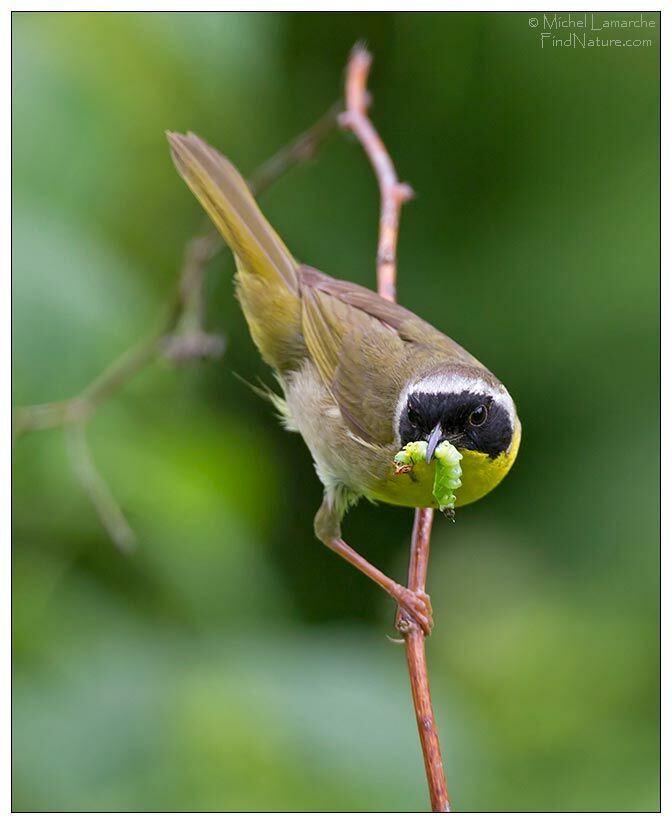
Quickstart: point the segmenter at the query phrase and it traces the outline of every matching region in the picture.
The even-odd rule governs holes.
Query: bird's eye
[[[487,418],[488,412],[487,407],[481,404],[476,407],[471,413],[469,417],[469,422],[472,426],[477,427],[482,426],[485,422]]]
[[[419,424],[420,418],[418,411],[409,403],[407,409],[407,413],[408,421],[413,425]]]

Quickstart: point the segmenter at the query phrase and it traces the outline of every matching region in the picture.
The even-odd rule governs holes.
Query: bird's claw
[[[395,627],[403,636],[416,627],[420,628],[425,636],[430,636],[433,626],[431,601],[429,595],[423,591],[413,591],[405,587],[400,587],[394,597],[398,604],[398,608],[395,623]]]

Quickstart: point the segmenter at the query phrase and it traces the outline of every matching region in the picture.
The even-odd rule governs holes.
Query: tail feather
[[[305,355],[305,346],[301,332],[301,307],[299,266],[261,212],[241,175],[229,161],[194,133],[184,135],[168,133],[173,158],[178,171],[204,208],[234,253],[237,262],[236,291],[253,339],[265,361],[280,373],[294,369]]]
[[[292,292],[297,293],[299,282],[296,263],[282,241],[262,214],[240,173],[228,160],[194,133],[184,135],[167,132],[174,162],[178,171],[204,208],[238,259],[240,268],[246,272],[270,279],[279,277]]]

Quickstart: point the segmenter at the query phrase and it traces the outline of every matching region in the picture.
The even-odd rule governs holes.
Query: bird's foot
[[[395,627],[402,635],[406,634],[416,627],[420,628],[425,636],[430,636],[433,626],[431,601],[429,595],[423,591],[413,591],[400,585],[393,595],[398,604],[398,608],[395,623]]]

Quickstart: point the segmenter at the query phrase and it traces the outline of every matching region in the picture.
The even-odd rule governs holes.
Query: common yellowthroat
[[[345,543],[340,528],[345,511],[361,497],[409,507],[436,507],[432,494],[432,472],[398,473],[393,460],[400,447],[410,442],[427,441],[426,461],[431,462],[438,445],[447,439],[462,455],[462,485],[457,495],[457,507],[477,500],[494,488],[508,472],[517,455],[522,430],[513,401],[503,384],[464,348],[408,310],[361,286],[331,277],[311,267],[298,263],[262,214],[241,175],[229,161],[195,134],[168,133],[173,159],[178,170],[234,253],[237,267],[235,288],[253,339],[265,362],[274,369],[283,394],[272,397],[288,430],[300,432],[312,455],[316,471],[324,487],[324,497],[315,519],[316,536],[380,585],[428,632],[431,628],[431,608],[425,592],[413,592],[390,579]]]

